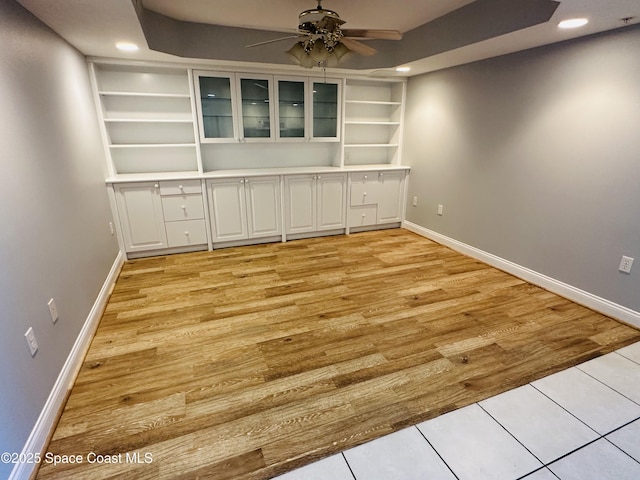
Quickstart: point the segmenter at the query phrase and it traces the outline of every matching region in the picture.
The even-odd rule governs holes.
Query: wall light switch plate
[[[630,257],[624,256],[623,255],[619,266],[619,271],[626,273],[630,273],[633,263],[634,259]]]
[[[441,216],[443,215],[443,205],[441,204],[439,204],[437,210],[437,214]]]

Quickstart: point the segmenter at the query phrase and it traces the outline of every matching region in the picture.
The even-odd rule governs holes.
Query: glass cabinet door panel
[[[316,138],[329,137],[337,137],[338,121],[338,85],[335,83],[327,83],[313,82],[313,117],[312,121],[313,127],[313,135]]]
[[[278,100],[279,134],[280,138],[305,138],[305,81],[300,81],[278,80]]]
[[[209,77],[199,76],[200,97],[202,110],[202,119],[205,138],[234,138],[233,118],[231,85],[231,79],[223,77]]]
[[[265,79],[241,79],[240,82],[243,134],[245,138],[271,138],[271,133],[270,114],[269,81]]]

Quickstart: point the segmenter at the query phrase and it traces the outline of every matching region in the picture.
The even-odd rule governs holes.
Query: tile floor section
[[[632,345],[524,386],[394,433],[277,477],[277,480],[485,480],[640,480],[640,342]]]

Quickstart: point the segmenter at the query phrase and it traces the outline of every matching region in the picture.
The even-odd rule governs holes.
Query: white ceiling
[[[132,0],[16,0],[85,55],[92,57],[104,57],[137,60],[164,61],[228,65],[230,61],[187,59],[153,51],[148,48]],[[623,27],[622,18],[633,17],[631,24],[640,22],[640,0],[562,0],[550,21],[412,62],[410,75],[422,73],[607,30]],[[315,6],[315,0],[137,0],[146,8],[179,20],[211,24],[279,31],[295,29],[299,12]],[[347,23],[344,28],[371,28],[394,29],[406,32],[472,2],[470,0],[323,0],[323,7],[337,11]],[[586,27],[574,30],[559,30],[556,25],[560,20],[573,17],[587,17],[590,21]],[[116,41],[131,41],[142,47],[136,53],[122,53],[115,48]]]

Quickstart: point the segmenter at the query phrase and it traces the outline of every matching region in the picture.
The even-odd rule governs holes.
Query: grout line
[[[581,364],[574,367],[575,368],[579,369],[579,370],[592,378],[625,398],[630,401],[637,405],[640,405],[640,403],[628,397],[628,396],[614,388],[598,378],[592,375],[588,372],[580,368]],[[620,357],[627,358],[623,356],[622,356]],[[598,357],[601,358],[603,357]]]
[[[515,440],[537,460],[540,462],[541,466],[540,468],[544,467],[545,463],[539,458],[526,446],[517,438],[503,425],[486,410],[479,404],[481,403],[476,403],[481,409],[483,411],[506,432]],[[533,472],[529,472],[527,475],[531,474]]]
[[[549,469],[547,465],[544,465],[539,468],[533,471],[528,473],[521,477],[519,477],[515,480],[525,480],[530,476],[538,472],[545,470],[552,474],[555,478],[557,478],[561,480],[554,472]]]
[[[355,475],[345,455],[344,454],[344,450],[341,454],[354,480],[358,480]]]
[[[640,460],[639,460],[635,458],[620,447],[605,437],[604,440],[611,444],[612,445],[617,449],[636,462],[640,464]]]
[[[610,353],[615,353],[620,356],[638,365],[640,365],[640,362],[628,357],[621,353],[619,353],[621,349],[620,349]],[[625,347],[622,348],[627,348],[636,344],[632,344]]]
[[[529,385],[546,398],[559,407],[564,411],[584,425],[599,436],[599,437],[603,437],[604,435],[597,431],[592,427],[584,421],[575,415],[570,411],[562,405],[539,389],[531,383]]]
[[[417,429],[420,434],[441,460],[456,479],[459,480],[459,478],[455,473],[453,470],[431,443],[426,436],[417,426],[417,425],[412,426]]]

